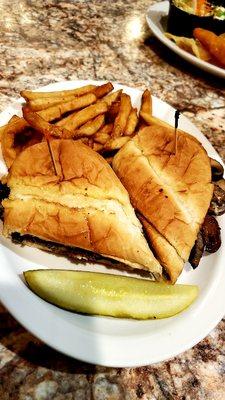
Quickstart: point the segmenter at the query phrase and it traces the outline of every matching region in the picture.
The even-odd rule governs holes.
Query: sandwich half
[[[113,161],[113,168],[130,195],[132,205],[137,210],[151,244],[153,252],[164,267],[172,282],[175,282],[183,268],[184,262],[188,260],[192,248],[209,207],[213,192],[213,186],[211,182],[211,171],[210,160],[206,152],[200,143],[190,135],[183,132],[179,132],[176,155],[174,154],[175,146],[174,130],[166,127],[151,126],[144,128],[117,153]]]
[[[4,180],[9,189],[9,196],[2,201],[3,211],[3,234],[17,242],[36,246],[43,249],[49,249],[54,252],[66,254],[75,258],[102,261],[112,260],[114,267],[123,264],[133,269],[146,270],[157,279],[161,278],[162,270],[161,265],[153,255],[143,234],[141,225],[130,203],[129,195],[114,172],[105,160],[97,153],[82,143],[71,140],[52,140],[51,145],[57,169],[57,175],[55,175],[48,147],[46,142],[39,143],[25,149],[16,159],[12,165],[8,175]]]

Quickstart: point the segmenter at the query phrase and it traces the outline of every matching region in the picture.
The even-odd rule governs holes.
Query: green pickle
[[[173,285],[155,282],[123,276],[100,273],[63,270],[31,270],[24,272],[25,280],[32,291],[45,300],[62,308],[73,311],[88,314],[109,316],[123,318],[147,319],[154,318],[164,318],[172,316],[187,308],[196,298],[198,294],[198,287],[191,285]]]

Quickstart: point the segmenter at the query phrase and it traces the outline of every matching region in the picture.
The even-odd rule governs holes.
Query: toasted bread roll
[[[131,267],[149,271],[158,279],[161,275],[161,267],[149,248],[143,234],[141,226],[130,203],[128,194],[107,162],[98,154],[82,143],[69,140],[52,140],[51,146],[59,175],[55,175],[46,142],[42,142],[26,149],[17,157],[10,170],[7,181],[10,191],[9,198],[2,202],[4,209],[4,235],[9,237],[16,232],[22,235],[29,235],[44,240],[87,250],[121,262]]]
[[[208,210],[214,187],[211,183],[211,175],[210,160],[205,150],[197,140],[192,140],[191,136],[180,131],[178,138],[177,155],[173,154],[175,136],[174,130],[166,127],[153,126],[144,128],[118,152],[113,161],[113,168],[128,191],[133,205],[158,232],[173,246],[180,257],[186,261],[195,242],[200,227]]]

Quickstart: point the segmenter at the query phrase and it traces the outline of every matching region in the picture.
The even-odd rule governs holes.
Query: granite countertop
[[[217,79],[190,65],[168,50],[151,35],[145,21],[145,13],[152,0],[127,1],[75,0],[66,1],[54,0],[0,0],[0,88],[0,110],[4,109],[16,97],[21,89],[33,88],[53,82],[68,79],[106,79],[142,88],[148,86],[153,94],[177,107],[197,125],[212,143],[225,161],[225,81]],[[115,369],[89,365],[62,355],[51,349],[29,333],[2,307],[0,313],[0,400],[7,400],[121,400],[125,399],[160,400],[225,400],[225,322],[221,321],[208,337],[192,349],[167,362],[140,368]]]

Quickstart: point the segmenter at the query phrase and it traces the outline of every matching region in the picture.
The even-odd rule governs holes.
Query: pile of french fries
[[[74,89],[51,92],[38,92],[23,90],[21,94],[25,101],[23,108],[23,117],[13,116],[6,126],[0,127],[0,132],[3,156],[9,169],[19,153],[25,148],[33,144],[49,138],[68,139],[68,138],[81,141],[103,155],[110,164],[112,157],[130,138],[134,136],[138,129],[147,125],[167,125],[166,123],[152,116],[152,102],[151,95],[149,90],[145,90],[142,95],[141,105],[139,113],[132,105],[130,96],[121,90],[114,91],[113,84],[109,82],[99,86],[89,85]]]

